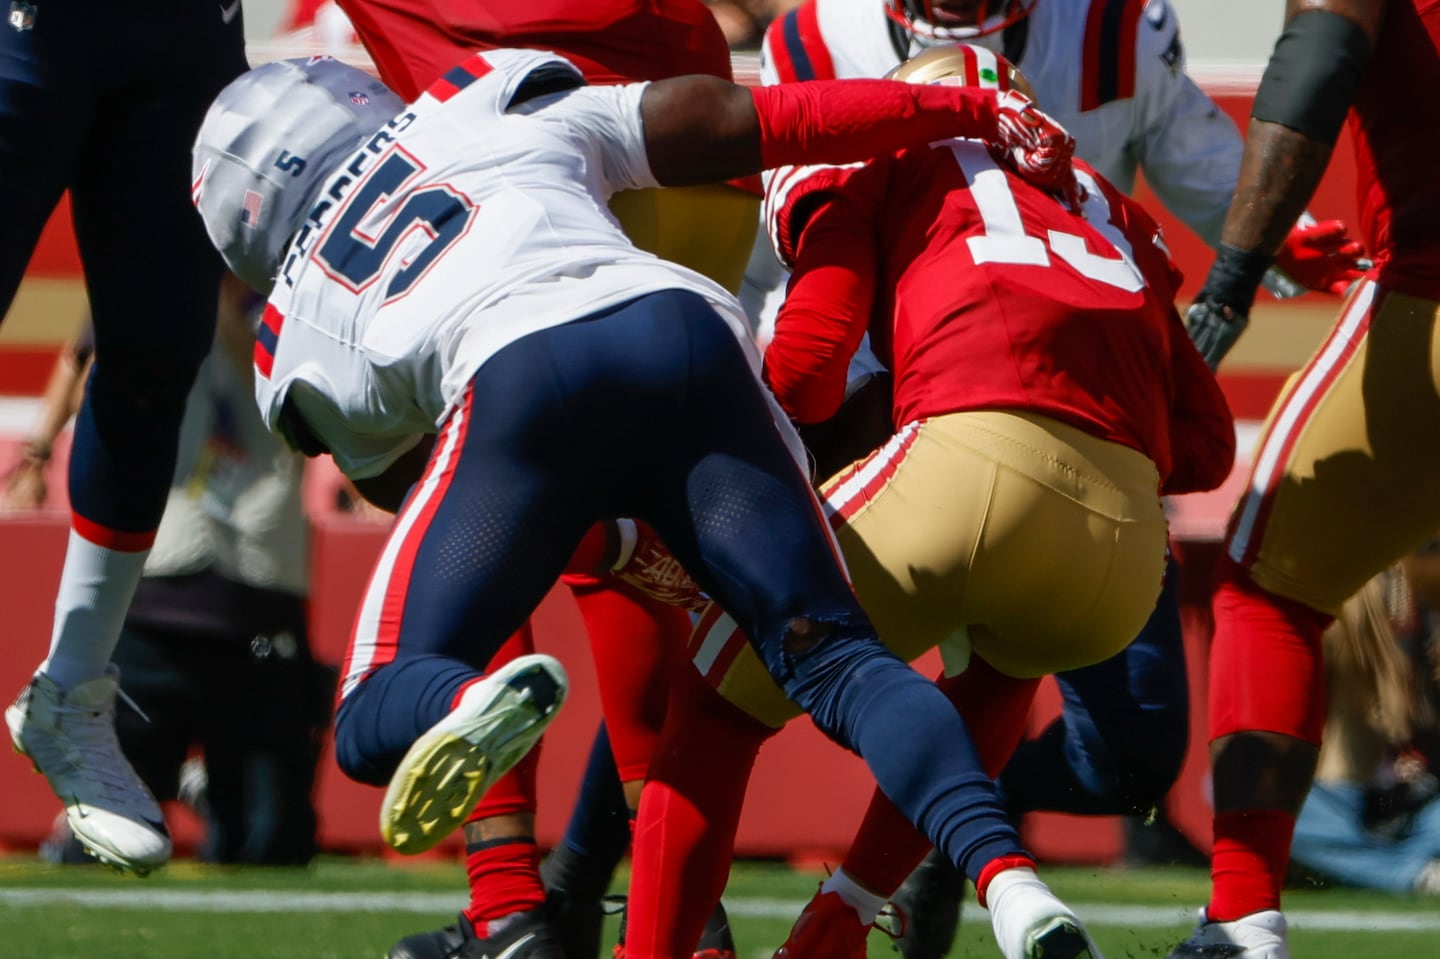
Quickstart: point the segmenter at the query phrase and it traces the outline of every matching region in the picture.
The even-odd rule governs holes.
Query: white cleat
[[[1104,959],[1077,916],[1029,869],[1017,868],[1002,871],[992,879],[987,890],[987,901],[996,942],[1006,959]]]
[[[568,687],[567,675],[559,662],[547,655],[528,655],[517,659],[468,687],[452,711],[418,738],[409,749],[392,776],[381,807],[380,826],[383,839],[401,854],[418,854],[433,848],[466,820],[484,793],[534,746],[563,703]]]
[[[37,673],[4,715],[16,751],[29,757],[63,803],[71,829],[87,851],[108,865],[143,875],[168,862],[173,847],[159,806],[121,751],[115,730],[115,703],[120,672],[112,664],[104,675],[62,691],[49,677]]]
[[[1278,910],[1260,911],[1228,922],[1209,921],[1204,908],[1199,911],[1199,919],[1191,936],[1172,950],[1166,959],[1289,959],[1286,919]]]

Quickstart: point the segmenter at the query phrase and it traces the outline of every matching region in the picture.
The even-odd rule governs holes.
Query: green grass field
[[[464,877],[459,866],[415,866],[349,859],[326,859],[311,870],[212,869],[181,863],[145,880],[111,874],[96,867],[46,867],[13,858],[0,861],[0,958],[19,959],[379,959],[399,936],[448,922],[464,901]],[[1109,959],[1158,957],[1187,932],[1193,908],[1204,900],[1206,877],[1196,869],[1108,869],[1048,868],[1044,875],[1086,920]],[[1335,889],[1295,891],[1286,898],[1293,927],[1292,952],[1299,959],[1380,959],[1440,955],[1440,912],[1435,901]],[[768,959],[821,876],[777,865],[749,863],[736,866],[726,895],[741,959]],[[985,915],[970,902],[954,956],[997,958]],[[889,941],[876,932],[869,951],[878,958],[893,955]]]

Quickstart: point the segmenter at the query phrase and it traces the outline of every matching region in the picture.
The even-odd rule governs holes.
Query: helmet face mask
[[[968,41],[998,33],[1027,15],[1039,0],[885,0],[886,15],[898,23],[921,45]]]
[[[368,74],[326,56],[271,62],[240,76],[221,92],[207,113],[194,145],[192,164],[192,197],[210,238],[232,272],[257,291],[269,294],[286,248],[321,187],[336,165],[405,108],[402,100]]]

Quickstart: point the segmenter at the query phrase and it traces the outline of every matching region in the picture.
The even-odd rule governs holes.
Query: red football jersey
[[[698,0],[530,0],[518,3],[484,3],[477,0],[338,0],[378,69],[381,79],[407,101],[413,100],[435,80],[473,52],[501,47],[520,47],[555,51],[575,63],[591,83],[608,84],[701,73],[732,79],[730,53],[723,34],[710,11]]]
[[[1363,239],[1377,261],[1379,283],[1427,299],[1440,299],[1440,180],[1435,173],[1435,158],[1440,155],[1440,112],[1434,105],[1424,106],[1440,87],[1440,0],[1392,0],[1349,117],[1356,155],[1358,203]]]
[[[1216,381],[1189,340],[1172,303],[1180,278],[1151,218],[1086,166],[1077,163],[1077,172],[1089,195],[1080,216],[996,162],[980,142],[954,139],[856,166],[780,172],[771,186],[772,236],[795,271],[765,360],[767,378],[788,413],[805,423],[830,417],[841,401],[849,361],[867,330],[876,354],[895,374],[895,423],[964,410],[1013,409],[1042,413],[1146,453],[1157,464],[1167,493],[1211,488],[1224,480],[1234,455],[1233,421]]]

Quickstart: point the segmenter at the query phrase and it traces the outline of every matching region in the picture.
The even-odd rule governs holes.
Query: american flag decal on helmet
[[[364,91],[351,91],[349,94],[350,101],[355,105],[364,106],[370,104],[370,97]]]
[[[240,215],[241,223],[253,229],[258,225],[263,203],[263,198],[261,194],[252,190],[246,190],[243,199]]]

